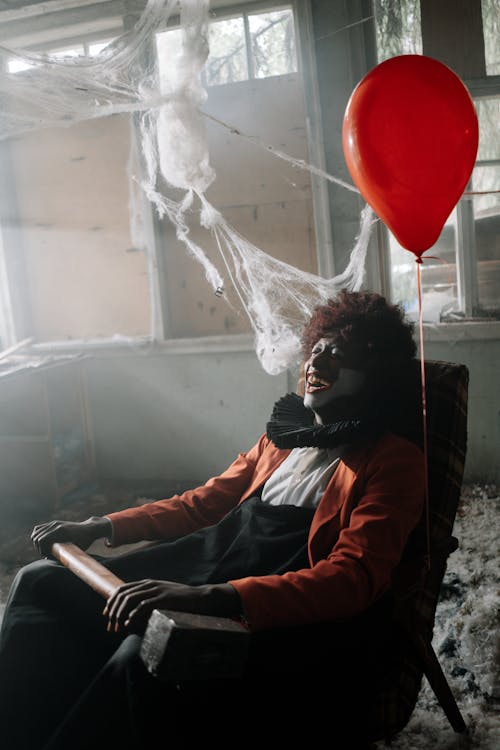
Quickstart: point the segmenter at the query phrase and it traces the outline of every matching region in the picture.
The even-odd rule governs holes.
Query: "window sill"
[[[486,321],[475,321],[471,320],[451,323],[424,323],[424,341],[433,342],[447,342],[470,341],[491,340],[500,339],[500,321],[496,320]]]
[[[47,342],[32,345],[30,351],[34,353],[45,354],[66,352],[83,353],[97,353],[110,356],[136,354],[143,356],[154,354],[181,354],[212,353],[217,354],[254,351],[254,338],[252,334],[213,336],[190,338],[169,339],[163,341],[153,340],[147,337],[133,337],[119,336],[107,339],[93,339]]]
[[[29,349],[30,353],[43,355],[69,353],[91,354],[96,353],[105,356],[121,356],[133,354],[141,356],[153,355],[194,354],[202,353],[209,354],[219,354],[254,351],[254,336],[250,334],[231,335],[170,339],[163,341],[154,341],[146,337],[119,337],[108,339],[96,339],[48,342],[32,345]],[[500,340],[500,320],[489,321],[463,321],[451,323],[424,323],[424,342],[447,342],[493,340]],[[418,338],[418,323],[414,331]]]

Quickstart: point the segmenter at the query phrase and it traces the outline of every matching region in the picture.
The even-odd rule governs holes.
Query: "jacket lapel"
[[[253,495],[270,477],[273,473],[283,462],[292,451],[289,449],[277,449],[274,444],[270,443],[260,460],[255,471],[250,484],[240,501],[240,503]]]

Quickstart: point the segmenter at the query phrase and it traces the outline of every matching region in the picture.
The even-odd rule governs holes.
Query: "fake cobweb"
[[[205,128],[207,115],[202,110],[207,95],[200,81],[200,73],[208,56],[208,0],[149,0],[137,24],[129,31],[110,44],[97,57],[59,58],[2,47],[3,53],[30,66],[21,77],[6,71],[0,78],[2,108],[0,112],[0,139],[45,127],[67,127],[79,122],[125,112],[134,113],[140,132],[140,169],[131,175],[133,196],[141,190],[154,205],[160,217],[167,216],[190,255],[202,265],[207,280],[218,297],[225,296],[229,286],[233,287],[254,331],[256,353],[264,369],[273,375],[297,364],[300,354],[299,331],[315,306],[336,295],[341,288],[358,290],[363,282],[366,253],[374,216],[367,206],[361,214],[359,233],[346,268],[342,274],[328,279],[298,269],[274,258],[245,239],[206,198],[206,191],[217,177],[210,161]],[[180,17],[182,42],[173,58],[161,63],[168,73],[160,79],[152,51],[155,32]],[[187,217],[197,210],[200,223],[216,240],[219,262],[212,261],[202,247],[191,239]],[[354,188],[306,163],[265,144],[270,154],[353,190]],[[183,191],[183,198],[177,202],[159,190],[163,177],[168,185]],[[140,214],[131,208],[131,222],[135,241],[140,231]],[[159,304],[153,297],[153,307]]]

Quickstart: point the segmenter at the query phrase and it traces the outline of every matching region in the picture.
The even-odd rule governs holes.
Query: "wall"
[[[53,511],[67,494],[79,488],[95,477],[92,455],[92,440],[87,428],[87,416],[85,392],[79,358],[66,356],[38,358],[18,356],[0,361],[0,512],[3,524],[14,518],[40,518]]]
[[[469,367],[468,439],[468,445],[466,465],[466,481],[475,481],[500,483],[500,390],[498,385],[500,381],[500,342],[498,334],[493,338],[474,333],[474,327],[482,324],[472,324],[468,331],[462,327],[454,333],[448,332],[449,340],[424,340],[425,355],[427,359],[437,359],[462,363]],[[490,326],[499,324],[485,324]]]
[[[264,373],[252,350],[230,353],[222,353],[103,357],[95,357],[84,362],[97,468],[100,477],[109,479],[154,480],[164,478],[182,481],[204,480],[225,468],[239,452],[248,449],[263,432],[274,401],[295,386],[295,373],[271,376]],[[450,342],[426,340],[425,357],[463,363],[469,368],[468,451],[466,465],[466,480],[500,483],[500,340],[475,340],[455,338]]]
[[[287,373],[272,377],[263,371],[253,351],[214,352],[210,353],[159,354],[94,357],[83,362],[98,476],[105,479],[155,480],[159,478],[202,481],[226,468],[239,452],[249,449],[264,431],[274,401],[289,390]]]
[[[94,357],[84,362],[97,471],[100,479],[144,481],[163,479],[194,482],[202,481],[222,470],[242,451],[248,449],[264,430],[274,401],[289,390],[294,389],[295,374],[270,376],[263,371],[252,351],[224,353]],[[451,342],[425,341],[426,358],[464,363],[469,369],[468,451],[466,465],[466,481],[500,483],[500,342],[496,340],[456,340]]]
[[[66,450],[57,458],[61,435],[60,422],[68,422],[70,411],[76,414],[70,437],[75,442],[75,430],[79,430],[77,438],[78,468],[80,482],[109,481],[135,485],[179,484],[194,486],[225,469],[238,453],[251,447],[265,429],[274,401],[295,387],[296,373],[271,376],[263,371],[252,348],[244,345],[231,351],[223,344],[205,353],[195,352],[192,346],[180,352],[154,351],[94,354],[57,368],[54,394],[48,402],[38,375],[28,372],[0,380],[0,408],[2,415],[0,442],[0,464],[2,468],[0,503],[3,515],[14,512],[36,518],[54,508],[61,497],[65,482],[57,478],[59,469],[68,469],[68,443],[65,436]],[[452,342],[431,340],[432,334],[425,342],[425,357],[465,363],[470,371],[468,441],[465,481],[500,483],[500,397],[498,387],[500,372],[500,341],[478,337],[475,341],[456,332]],[[89,457],[86,469],[81,462],[80,432],[84,425],[89,431]],[[63,394],[77,392],[81,380],[85,410],[78,416],[74,397],[62,399]],[[17,416],[14,424],[11,418],[15,407]]]

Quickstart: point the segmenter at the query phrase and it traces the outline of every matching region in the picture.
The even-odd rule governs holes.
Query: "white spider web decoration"
[[[205,193],[217,176],[210,162],[203,109],[206,93],[201,83],[200,73],[208,57],[209,0],[149,0],[135,27],[111,43],[97,57],[59,58],[1,47],[3,52],[31,66],[21,77],[7,72],[0,78],[0,94],[3,104],[0,114],[0,139],[45,127],[67,127],[78,122],[125,112],[136,113],[140,131],[143,173],[131,177],[154,205],[160,217],[167,216],[174,226],[177,235],[193,258],[202,265],[207,281],[219,297],[232,284],[254,331],[256,353],[266,373],[275,374],[297,364],[300,357],[300,330],[315,306],[336,295],[340,289],[359,290],[363,282],[366,254],[374,215],[367,206],[361,214],[360,231],[345,271],[330,279],[302,271],[269,255],[244,238],[207,199]],[[166,27],[168,20],[177,15],[181,17],[182,45],[176,58],[161,63],[168,68],[167,82],[160,85],[156,62],[150,55],[155,32]],[[220,269],[207,255],[203,248],[190,237],[186,214],[196,207],[201,225],[215,237],[220,259]],[[312,166],[268,146],[272,155],[354,190],[354,188]],[[177,202],[163,194],[157,186],[162,177],[170,186],[184,191],[184,197]],[[131,214],[131,224],[137,226],[137,217]],[[153,294],[152,305],[157,308],[159,303]]]

